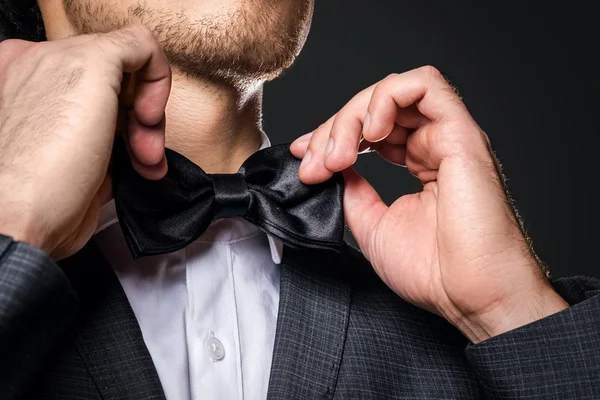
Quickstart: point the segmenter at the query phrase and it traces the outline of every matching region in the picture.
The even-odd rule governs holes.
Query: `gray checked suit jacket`
[[[556,290],[572,305],[569,309],[534,323],[474,345],[442,319],[412,306],[391,292],[377,277],[365,259],[351,249],[342,255],[286,249],[282,266],[280,306],[268,395],[268,400],[295,399],[600,399],[600,281],[588,277],[555,281]],[[91,244],[59,266],[38,249],[0,235],[0,399],[164,399],[164,393],[135,317],[117,278],[98,250]]]

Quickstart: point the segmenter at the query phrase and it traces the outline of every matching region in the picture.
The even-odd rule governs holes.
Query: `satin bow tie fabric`
[[[236,174],[208,174],[188,159],[174,151],[166,149],[168,172],[165,178],[157,181],[150,181],[139,175],[132,167],[123,141],[118,138],[115,142],[112,173],[114,198],[119,222],[133,258],[172,252],[185,247],[202,235],[214,219],[230,217],[242,217],[265,232],[282,240],[286,245],[299,248],[323,249],[340,251],[344,244],[343,239],[344,222],[342,205],[343,191],[343,176],[338,173],[331,179],[319,185],[305,185],[298,178],[300,161],[289,152],[289,145],[280,145],[261,150],[249,157]]]

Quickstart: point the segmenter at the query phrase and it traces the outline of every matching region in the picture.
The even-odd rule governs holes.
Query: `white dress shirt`
[[[243,399],[250,400],[266,398],[273,350],[279,301],[279,265],[282,254],[282,243],[240,218],[231,218],[214,221],[202,236],[182,250],[167,254],[133,260],[118,224],[113,201],[101,209],[101,222],[94,239],[116,273],[134,312],[168,400],[193,399]],[[268,138],[264,135],[261,149],[270,145]]]

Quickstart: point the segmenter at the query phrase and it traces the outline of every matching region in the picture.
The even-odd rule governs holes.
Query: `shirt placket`
[[[243,399],[243,390],[240,363],[241,358],[235,288],[230,244],[199,243],[197,242],[187,247],[188,255],[187,260],[188,315],[186,328],[190,379],[190,391],[192,400],[231,399]],[[207,251],[209,246],[211,251]]]

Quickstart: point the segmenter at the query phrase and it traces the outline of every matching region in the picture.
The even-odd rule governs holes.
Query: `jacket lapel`
[[[151,357],[145,345],[139,325],[118,279],[110,266],[94,243],[90,241],[82,251],[61,263],[80,299],[80,308],[73,335],[75,344],[86,366],[103,398],[108,399],[164,399],[164,393]]]
[[[351,291],[349,283],[343,280],[338,272],[343,265],[343,257],[315,251],[301,251],[286,247],[282,264],[280,291],[280,301],[272,365],[267,400],[294,399],[330,399],[334,392],[343,351],[349,316]]]
[[[346,257],[318,251],[302,251],[286,247],[282,264],[279,311],[267,400],[276,400],[306,398],[315,399],[329,399],[333,397],[343,351],[349,317],[351,294],[350,285],[343,277],[342,269],[346,264]],[[103,399],[164,399],[164,393],[157,373],[133,311],[115,274],[92,240],[83,250],[61,263],[80,299],[80,308],[73,332],[74,342]]]

